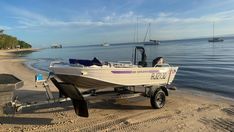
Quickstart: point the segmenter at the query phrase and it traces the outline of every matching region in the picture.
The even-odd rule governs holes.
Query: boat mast
[[[213,23],[213,41],[214,39],[214,21]]]
[[[150,34],[151,31],[150,30],[151,26],[150,28],[150,23],[149,23],[147,28],[145,36],[143,41],[144,43],[147,37],[147,35],[150,41],[151,37],[150,39],[151,35],[150,37],[151,33]],[[148,35],[148,34],[149,34],[150,35]]]
[[[151,40],[151,23],[149,23],[149,40]]]
[[[137,19],[137,37],[136,35],[137,39],[137,44],[138,42],[138,16]]]

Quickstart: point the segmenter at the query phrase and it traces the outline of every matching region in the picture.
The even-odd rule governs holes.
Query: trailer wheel
[[[163,107],[165,105],[166,99],[165,93],[161,90],[157,91],[157,89],[152,96],[150,98],[151,106],[155,109],[159,109]]]

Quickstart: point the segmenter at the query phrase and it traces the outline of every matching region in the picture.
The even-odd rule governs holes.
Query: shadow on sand
[[[3,124],[12,124],[27,125],[49,125],[53,124],[50,122],[54,119],[46,118],[38,118],[22,117],[0,117],[0,123]]]
[[[100,100],[96,101],[96,100],[88,102],[88,105],[89,109],[107,109],[126,110],[141,110],[152,109],[150,105],[150,103],[148,100],[149,103],[143,105],[139,105],[137,102],[146,100],[148,98],[142,97],[136,97],[138,98],[133,98],[126,100],[113,100],[115,99],[109,100]],[[19,113],[28,113],[39,114],[44,113],[61,112],[66,111],[73,110],[73,106],[71,101],[65,101],[67,102],[48,104],[40,105],[27,108],[25,108]],[[30,101],[31,99],[32,103],[36,103],[40,101],[46,101],[46,99],[45,92],[41,91],[35,91],[25,90],[21,90],[21,91],[17,93],[24,93],[24,95],[28,95],[28,97],[24,96],[19,96],[19,101],[20,99],[21,103],[26,103],[23,101],[27,101],[29,104],[29,99]],[[53,95],[55,95],[55,97],[58,97],[58,92],[53,92]],[[51,108],[57,108],[55,109],[50,109]],[[44,111],[43,109],[48,109]],[[41,97],[39,100],[38,97]]]

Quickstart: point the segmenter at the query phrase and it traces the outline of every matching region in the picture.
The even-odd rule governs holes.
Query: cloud
[[[91,17],[87,19],[65,20],[61,20],[53,18],[50,18],[40,14],[30,11],[27,10],[14,7],[11,6],[11,7],[7,9],[14,13],[17,16],[11,17],[16,20],[18,25],[16,26],[19,28],[23,28],[44,27],[69,27],[90,26],[110,26],[127,25],[137,23],[137,22],[143,24],[147,23],[164,24],[168,24],[177,23],[182,24],[199,23],[203,23],[216,21],[220,22],[221,21],[234,20],[234,10],[229,10],[212,14],[205,15],[197,17],[183,17],[178,15],[178,14],[167,12],[159,12],[157,16],[156,17],[152,17],[141,15],[136,14],[132,11],[120,14],[113,12],[109,15],[107,15],[97,20],[97,18],[93,18]],[[102,10],[107,10],[104,6]],[[2,27],[5,28],[10,28],[8,27]]]
[[[8,30],[13,29],[11,27],[7,26],[0,25],[0,30]]]
[[[17,27],[21,27],[23,28],[38,27],[52,27],[69,26],[85,26],[94,25],[98,26],[105,25],[110,25],[107,23],[102,22],[104,21],[99,21],[85,20],[67,21],[60,20],[49,18],[45,16],[35,13],[25,10],[17,8],[11,8],[11,12],[12,11],[17,15],[16,17],[12,17],[13,19],[17,19],[16,20],[20,26]]]
[[[148,23],[146,22],[155,23],[179,23],[183,24],[192,23],[198,23],[215,22],[219,22],[223,21],[234,20],[234,10],[227,10],[229,11],[225,11],[212,14],[205,15],[198,17],[177,17],[179,16],[172,13],[168,13],[160,12],[157,18],[150,18],[144,17],[140,20],[143,22]]]
[[[161,12],[157,15],[160,17],[167,17],[173,15],[173,13]]]
[[[227,10],[229,11],[225,11],[209,15],[201,17],[201,19],[209,21],[209,20],[216,21],[223,21],[230,20],[234,20],[234,10]]]

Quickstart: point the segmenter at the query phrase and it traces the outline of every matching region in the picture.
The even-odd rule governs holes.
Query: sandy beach
[[[182,90],[179,88],[175,91],[170,91],[166,104],[163,109],[153,109],[151,108],[149,99],[142,97],[126,100],[114,100],[110,101],[98,100],[90,101],[89,106],[90,118],[77,117],[70,102],[68,102],[46,105],[23,109],[21,112],[14,115],[6,115],[0,117],[0,131],[145,131],[149,132],[162,131],[199,131],[203,132],[224,131],[234,131],[234,99],[228,99],[208,93],[198,92],[186,90]],[[0,51],[0,73],[7,73],[12,74],[24,81],[24,86],[15,92],[21,102],[33,102],[46,100],[46,95],[42,86],[34,87],[34,75],[37,73],[23,64],[26,60],[16,57],[13,53],[9,53],[9,51]],[[57,90],[50,81],[50,85],[54,94],[58,94]]]

